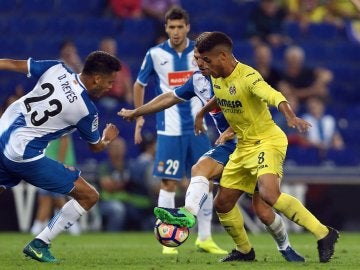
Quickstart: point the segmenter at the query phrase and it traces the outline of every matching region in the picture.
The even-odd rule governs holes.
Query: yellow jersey
[[[284,134],[282,131],[274,122],[268,107],[270,105],[278,107],[281,101],[287,101],[282,94],[271,87],[254,68],[241,63],[237,63],[236,67],[228,77],[224,78],[212,78],[213,87],[217,102],[229,124],[233,129],[237,135],[239,144],[252,144],[265,139]]]

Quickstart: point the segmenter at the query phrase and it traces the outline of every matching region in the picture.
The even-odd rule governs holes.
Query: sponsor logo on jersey
[[[99,123],[98,119],[98,115],[96,115],[92,123],[91,130],[93,132],[97,130],[98,128],[98,123]]]
[[[237,108],[242,107],[242,103],[238,100],[231,100],[221,99],[217,98],[217,104],[222,107],[233,108]]]
[[[234,86],[230,86],[229,91],[230,95],[235,95],[236,93],[236,87]]]
[[[191,76],[193,73],[193,71],[181,71],[177,72],[169,72],[168,75],[168,83],[170,87],[175,87],[183,85]]]

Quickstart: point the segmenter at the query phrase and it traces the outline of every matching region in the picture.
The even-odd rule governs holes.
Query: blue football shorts
[[[203,154],[211,149],[211,144],[207,134],[194,135],[196,134],[187,134],[179,136],[170,136],[158,134],[157,139],[157,147],[154,165],[153,174],[155,176],[164,179],[170,179],[180,181],[185,176],[189,178],[191,177],[191,168]]]
[[[229,159],[229,157],[234,151],[236,147],[236,142],[232,141],[228,141],[223,144],[219,145],[217,145],[213,148],[206,152],[203,156],[205,157],[209,157],[213,159],[217,162],[225,166]]]
[[[37,191],[39,195],[52,197],[53,198],[64,198],[62,197],[66,198],[66,196],[62,194],[54,192],[49,191],[41,188],[39,188],[38,191]]]
[[[62,164],[57,161],[44,157],[34,161],[28,162],[15,162],[8,159],[1,153],[0,170],[0,186],[4,186],[6,188],[10,188],[17,185],[22,180],[23,180],[37,187],[53,192],[64,194],[68,194],[74,187],[74,183],[78,178],[80,174],[80,171],[74,168],[67,168]]]

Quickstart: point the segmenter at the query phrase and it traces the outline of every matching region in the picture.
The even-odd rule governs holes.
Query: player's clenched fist
[[[123,108],[117,113],[117,114],[124,119],[128,121],[132,121],[135,120],[136,116],[135,115],[135,110],[130,110]]]
[[[106,141],[110,142],[118,136],[119,132],[118,128],[113,124],[109,123],[108,123],[103,131],[103,137],[102,137],[104,141]]]

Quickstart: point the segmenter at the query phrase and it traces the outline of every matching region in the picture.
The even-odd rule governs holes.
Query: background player
[[[195,115],[203,105],[197,97],[189,101],[171,107],[156,115],[157,127],[157,148],[154,166],[154,175],[162,179],[158,200],[159,207],[175,208],[175,194],[177,183],[185,177],[190,177],[191,166],[211,147],[210,141],[206,134],[195,136],[193,127]],[[172,8],[165,14],[165,29],[169,39],[148,51],[143,62],[134,87],[134,103],[136,109],[144,103],[144,91],[150,76],[155,76],[156,86],[155,91],[156,95],[168,92],[172,92],[174,88],[185,83],[197,67],[193,60],[194,43],[186,37],[190,29],[188,12],[180,8]],[[198,216],[198,237],[195,244],[199,248],[209,253],[226,254],[225,250],[220,249],[213,241],[211,237],[211,222],[213,207],[213,194],[209,192],[203,203],[201,210]],[[143,117],[138,117],[136,121],[135,138],[135,144],[141,143],[141,130],[144,123]],[[163,254],[177,254],[177,249],[164,247]]]
[[[309,230],[318,240],[318,249],[320,262],[327,262],[331,259],[339,233],[334,229],[321,224],[297,199],[280,191],[280,182],[283,172],[282,166],[286,155],[287,141],[286,135],[272,120],[268,105],[276,106],[285,117],[290,127],[296,128],[301,132],[308,130],[310,124],[295,115],[290,106],[282,94],[268,85],[256,70],[237,61],[233,54],[233,47],[232,40],[225,34],[221,32],[212,32],[198,39],[196,45],[204,65],[209,68],[212,78],[212,83],[216,99],[212,99],[212,104],[218,104],[229,124],[238,137],[237,147],[224,169],[215,201],[216,210],[220,220],[237,244],[237,249],[230,253],[226,260],[250,260],[256,257],[249,241],[243,241],[246,237],[246,232],[243,226],[243,218],[236,204],[239,198],[243,192],[251,193],[258,182],[259,194],[264,201],[293,221]],[[243,239],[237,243],[236,239]]]
[[[80,176],[80,171],[71,167],[67,167],[60,163],[45,156],[44,151],[50,141],[58,138],[77,129],[83,139],[87,141],[91,150],[95,152],[103,150],[118,134],[118,129],[112,124],[107,124],[101,137],[98,128],[98,111],[88,95],[97,97],[110,89],[117,72],[121,67],[119,60],[109,54],[97,51],[88,55],[81,74],[75,74],[60,61],[36,61],[31,58],[24,60],[0,59],[0,70],[17,71],[39,79],[33,90],[10,105],[0,119],[0,190],[13,187],[23,180],[33,185],[49,191],[70,195],[72,197],[52,219],[44,230],[24,248],[23,252],[28,256],[41,262],[52,262],[56,261],[49,249],[50,242],[60,233],[69,227],[92,207],[97,201],[99,196],[95,188]]]
[[[210,113],[221,136],[218,141],[221,142],[202,156],[192,168],[190,185],[187,190],[185,201],[185,207],[175,214],[185,215],[189,211],[192,215],[197,216],[202,205],[202,202],[209,192],[209,180],[220,179],[224,167],[228,161],[229,157],[235,149],[236,145],[233,132],[227,132],[229,126],[221,111],[218,110]],[[129,110],[123,109],[117,114],[128,120],[133,120],[137,117],[163,110],[178,103],[187,101],[196,96],[199,97],[204,104],[214,96],[209,75],[209,70],[203,67],[200,60],[199,65],[200,71],[196,71],[184,85],[177,88],[172,92],[164,93],[138,108],[134,110]],[[305,261],[305,259],[298,254],[291,247],[284,223],[281,217],[273,211],[271,207],[262,201],[257,192],[253,196],[254,210],[273,237],[277,244],[279,250],[286,260],[291,261]],[[177,210],[167,209],[156,207],[155,212],[156,216],[164,222],[172,224],[172,218],[167,211],[172,212]],[[199,55],[195,47],[194,54],[195,61],[199,59]]]

